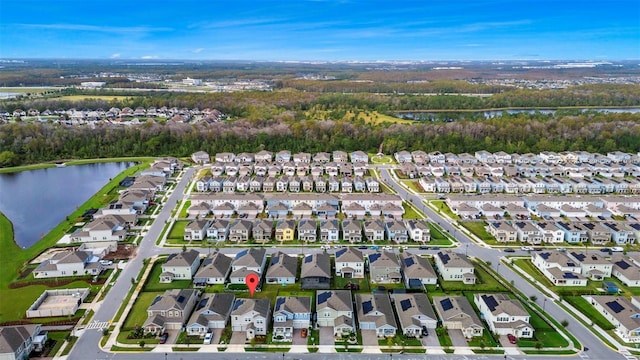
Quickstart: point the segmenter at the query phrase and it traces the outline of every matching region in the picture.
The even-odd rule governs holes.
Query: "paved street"
[[[98,323],[106,322],[112,319],[123,301],[131,286],[131,279],[136,277],[140,271],[144,259],[161,254],[179,251],[179,249],[166,249],[155,247],[155,242],[159,237],[165,223],[170,217],[171,211],[184,196],[184,192],[195,169],[188,168],[159,214],[157,218],[140,244],[136,258],[130,261],[103,302],[93,320]],[[424,213],[460,242],[459,252],[464,250],[467,254],[491,263],[492,268],[509,282],[513,281],[519,290],[528,296],[535,295],[541,305],[546,296],[505,265],[500,265],[501,251],[479,246],[468,237],[423,203],[421,197],[409,192],[393,180],[388,170],[380,168],[381,179],[395,188],[402,197],[410,201]],[[157,350],[150,353],[109,353],[101,351],[97,346],[102,334],[98,331],[85,331],[76,344],[68,359],[86,360],[94,358],[91,354],[95,354],[95,359],[116,359],[157,360],[164,355],[164,359],[201,359],[208,348],[197,352],[165,353]],[[607,347],[585,327],[575,320],[549,298],[545,304],[545,310],[555,319],[559,321],[566,319],[570,322],[569,329],[574,336],[590,348],[589,352],[573,356],[562,356],[563,359],[571,358],[610,359],[626,359],[621,354]],[[336,353],[331,356],[340,359],[425,359],[423,354],[394,354]],[[306,359],[317,358],[317,354],[291,354],[273,353],[252,353],[250,357],[264,359]],[[505,358],[505,355],[429,355],[429,359],[487,359]],[[308,253],[322,251],[318,248],[301,249],[295,248],[283,248],[285,252],[292,254]],[[242,354],[221,352],[214,355],[218,359],[239,359]],[[506,359],[552,358],[547,356],[519,355],[515,356],[507,355]],[[236,254],[241,249],[223,248],[223,253]],[[411,249],[420,253],[433,253],[434,251]],[[270,247],[267,252],[271,253],[279,249]]]

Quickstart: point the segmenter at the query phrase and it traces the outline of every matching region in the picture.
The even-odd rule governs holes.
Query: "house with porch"
[[[399,255],[405,287],[409,289],[423,289],[423,285],[430,285],[437,284],[437,276],[430,262],[427,258],[405,251]]]
[[[400,283],[402,280],[400,265],[396,256],[392,251],[383,251],[375,252],[368,255],[368,264],[370,276],[370,281],[373,283]]]
[[[275,283],[284,285],[287,284],[295,284],[297,277],[298,259],[294,256],[290,256],[280,251],[279,251],[271,255],[271,259],[267,270],[265,279],[268,284],[272,284]]]
[[[505,294],[500,293],[492,294],[486,294],[476,293],[474,296],[474,302],[482,315],[490,330],[493,334],[502,335],[513,335],[519,338],[533,338],[534,329],[530,322],[530,316],[519,301],[510,298]]]
[[[231,316],[231,328],[233,332],[244,332],[246,340],[252,340],[258,335],[266,335],[270,326],[271,310],[269,299],[240,298],[235,300],[232,309]]]
[[[364,276],[365,264],[364,257],[361,251],[353,247],[345,247],[338,250],[335,254],[335,274],[340,277],[347,278],[363,278]]]
[[[300,276],[302,289],[326,289],[330,288],[330,282],[332,275],[330,257],[328,253],[315,253],[304,257],[302,263]]]
[[[193,277],[194,285],[199,286],[203,286],[217,284],[224,284],[230,273],[231,269],[232,258],[216,250],[213,254],[209,254],[202,260],[202,264]]]
[[[358,314],[358,323],[360,330],[374,330],[378,338],[392,337],[396,335],[397,325],[389,296],[384,293],[376,293],[372,294],[355,294],[356,306]]]
[[[470,303],[465,296],[434,296],[433,301],[436,312],[441,322],[442,326],[450,330],[461,330],[463,336],[468,339],[473,337],[482,336],[484,328],[481,321]]]
[[[200,255],[198,251],[192,249],[178,253],[171,254],[162,265],[162,272],[160,276],[160,283],[169,283],[175,280],[191,280],[200,265]]]
[[[467,257],[452,251],[447,250],[445,251],[440,251],[434,256],[436,269],[444,281],[461,281],[466,284],[475,284],[476,282],[475,269],[472,263],[467,258]]]
[[[266,248],[250,248],[248,249],[244,249],[236,254],[232,263],[232,267],[230,277],[230,283],[235,284],[247,284],[245,279],[248,274],[252,273],[256,274],[260,279],[265,268],[266,262]]]
[[[294,329],[309,329],[311,322],[311,297],[307,296],[278,296],[275,301],[273,316],[273,341],[292,341],[294,333]]]
[[[640,308],[626,298],[622,296],[590,295],[587,299],[595,309],[609,321],[615,328],[615,332],[623,341],[636,344],[640,343]]]
[[[426,294],[422,293],[415,293],[395,294],[390,295],[399,321],[402,332],[405,336],[419,338],[424,335],[423,327],[427,329],[436,329],[438,320],[431,304]]]
[[[425,243],[430,241],[430,228],[426,221],[422,220],[409,219],[404,221],[405,228],[407,229],[409,238],[416,242],[421,242]]]
[[[186,323],[193,309],[194,309],[200,298],[199,290],[191,289],[173,289],[165,291],[162,295],[156,296],[147,310],[147,318],[142,327],[145,333],[157,335],[161,334],[167,330],[180,330]]]
[[[232,307],[235,300],[235,295],[227,293],[205,293],[200,299],[186,325],[187,334],[191,336],[198,336],[202,338],[209,332],[215,329],[224,329],[228,324]]]

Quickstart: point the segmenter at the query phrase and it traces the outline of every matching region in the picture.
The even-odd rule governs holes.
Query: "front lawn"
[[[483,241],[491,244],[492,245],[507,245],[502,243],[498,243],[492,235],[488,233],[484,226],[486,225],[484,221],[460,221],[459,224],[461,225]]]
[[[183,240],[184,238],[184,234],[186,226],[188,225],[190,221],[188,220],[177,220],[179,221],[175,221],[167,237],[167,239],[178,240]]]
[[[590,318],[592,322],[600,327],[605,330],[611,330],[615,327],[601,314],[585,299],[581,296],[565,296],[564,299],[574,307],[589,318]]]
[[[162,292],[166,290],[177,289],[183,289],[190,288],[191,284],[191,280],[175,280],[170,283],[160,283],[160,276],[162,272],[162,264],[164,263],[164,259],[155,262],[143,288],[142,291],[147,292]]]
[[[123,330],[131,330],[138,326],[142,326],[147,318],[147,309],[155,298],[159,295],[162,295],[162,292],[142,292],[138,294],[138,295],[136,300],[127,316],[125,321],[122,327]]]

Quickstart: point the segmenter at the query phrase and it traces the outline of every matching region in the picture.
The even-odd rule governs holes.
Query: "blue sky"
[[[562,59],[601,60],[640,59],[640,0],[573,1],[545,0],[442,1],[438,0],[405,1],[399,0],[373,1],[341,0],[205,0],[155,1],[141,0],[81,0],[0,0],[0,58],[192,59],[197,60],[421,60]]]

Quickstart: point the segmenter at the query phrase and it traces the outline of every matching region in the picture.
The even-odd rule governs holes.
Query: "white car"
[[[390,246],[384,246],[383,249],[388,251],[392,250],[392,247]]]
[[[205,336],[203,342],[203,344],[210,345],[212,341],[212,334],[211,332],[207,332]]]
[[[527,246],[522,246],[521,249],[523,251],[532,251],[533,249],[533,247]]]
[[[410,248],[407,246],[402,246],[403,251],[404,250],[408,250]]]
[[[113,264],[113,261],[109,260],[101,260],[99,261],[101,265],[105,266],[109,266]]]

